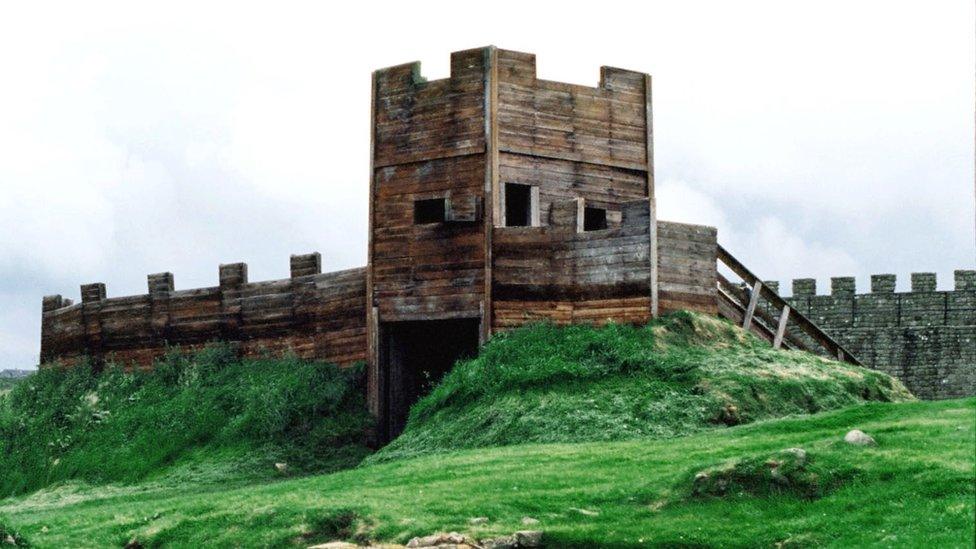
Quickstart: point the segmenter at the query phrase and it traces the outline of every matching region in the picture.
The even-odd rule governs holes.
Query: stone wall
[[[937,291],[935,273],[912,273],[910,292],[895,292],[896,277],[892,274],[872,275],[871,280],[871,293],[857,294],[854,277],[831,278],[831,295],[817,295],[815,279],[794,279],[792,285],[793,295],[787,301],[851,351],[865,365],[900,378],[917,397],[927,399],[942,399],[976,395],[976,270],[956,270],[953,291]]]

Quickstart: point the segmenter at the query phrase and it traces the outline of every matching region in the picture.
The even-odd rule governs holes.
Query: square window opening
[[[521,184],[505,183],[505,225],[509,227],[532,226],[532,199],[531,186]]]
[[[444,223],[446,219],[446,198],[435,198],[431,199],[416,200],[414,203],[414,224]]]
[[[584,231],[594,231],[607,229],[607,209],[590,207],[585,207],[584,212]]]

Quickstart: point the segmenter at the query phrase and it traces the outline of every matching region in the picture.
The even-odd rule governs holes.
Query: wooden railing
[[[796,327],[811,340],[823,348],[827,355],[852,364],[861,365],[860,361],[851,353],[788,303],[719,244],[717,256],[720,267],[722,264],[742,279],[748,289],[744,289],[728,280],[720,273],[718,277],[718,292],[720,313],[771,343],[776,348],[782,347],[814,351],[798,335],[789,330],[789,325]],[[760,306],[760,299],[764,299],[779,313],[776,318]]]

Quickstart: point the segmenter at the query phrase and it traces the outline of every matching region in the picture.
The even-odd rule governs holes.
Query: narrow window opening
[[[585,207],[584,214],[584,231],[594,231],[607,229],[607,209],[590,207]]]
[[[446,220],[446,199],[441,198],[417,200],[414,203],[414,224],[420,224],[441,223]]]
[[[532,226],[532,199],[531,186],[519,184],[505,183],[505,225],[509,227]]]

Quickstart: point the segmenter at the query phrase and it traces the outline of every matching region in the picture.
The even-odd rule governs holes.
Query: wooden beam
[[[499,188],[499,160],[497,126],[498,82],[498,63],[497,47],[490,46],[485,51],[484,84],[484,126],[486,150],[484,201],[491,208],[491,212],[484,215],[484,250],[485,264],[483,298],[480,305],[481,321],[479,336],[481,344],[486,343],[491,336],[493,320],[492,290],[493,282],[493,245],[492,241],[493,229],[497,222],[496,216],[504,215],[498,202]]]
[[[646,161],[647,194],[649,213],[649,247],[650,279],[651,317],[656,318],[659,314],[659,307],[658,254],[656,204],[654,177],[653,119],[652,104],[652,82],[651,75],[645,73],[644,78],[645,97]]]
[[[377,309],[374,305],[374,263],[375,199],[376,195],[375,182],[376,119],[377,87],[377,74],[374,70],[372,74],[370,111],[370,152],[368,224],[368,243],[366,273],[366,291],[365,302],[367,335],[366,340],[367,350],[366,354],[367,368],[367,408],[374,418],[379,419],[381,414],[380,381],[378,341],[378,314]]]
[[[585,211],[585,199],[579,196],[576,200],[576,228],[575,233],[584,233]]]
[[[745,313],[742,328],[748,331],[750,329],[757,304],[761,293],[762,285],[761,281],[757,280],[754,285],[750,296],[750,300]]]
[[[785,334],[787,324],[790,314],[791,309],[787,304],[782,310],[773,344],[774,349],[778,349],[781,347]]]
[[[861,365],[860,361],[851,353],[846,350],[835,340],[797,310],[793,309],[791,314],[793,321],[797,326],[825,349],[829,356],[843,356],[845,361],[857,365]],[[748,283],[762,282],[752,272],[720,245],[717,245],[717,259]],[[776,307],[781,307],[788,305],[784,299],[775,292],[762,285],[763,296]]]
[[[540,189],[538,185],[532,185],[530,188],[530,226],[537,227],[541,225]]]
[[[718,293],[720,298],[726,301],[725,305],[735,308],[735,316],[725,316],[737,325],[741,325],[747,304],[746,291],[731,282],[720,273],[716,273],[718,280]],[[771,327],[777,325],[777,319],[760,308],[756,309],[752,325],[754,329],[758,328],[767,335],[766,339],[772,344],[776,333]],[[811,352],[810,347],[796,337],[791,331],[786,331],[782,346],[788,349],[802,350]]]

